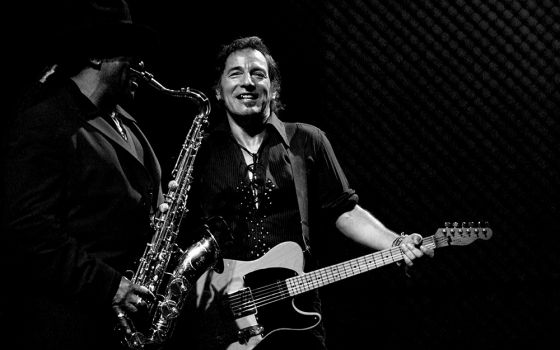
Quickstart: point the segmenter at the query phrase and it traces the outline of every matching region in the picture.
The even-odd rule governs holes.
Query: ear
[[[89,63],[90,67],[91,67],[97,70],[101,69],[102,61],[103,60],[96,58],[92,58],[94,59],[89,59]]]

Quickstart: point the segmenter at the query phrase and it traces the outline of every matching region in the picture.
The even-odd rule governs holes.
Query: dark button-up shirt
[[[222,255],[227,258],[241,260],[250,260],[260,257],[277,244],[284,241],[295,241],[303,247],[302,228],[292,169],[288,152],[290,142],[286,134],[285,125],[274,113],[266,123],[266,135],[258,152],[254,164],[247,165],[244,159],[243,151],[232,135],[226,121],[220,124],[203,142],[196,160],[192,200],[201,206],[193,211],[201,210],[202,216],[223,216],[230,225],[233,233],[233,244],[226,247]],[[311,224],[313,230],[313,219],[334,222],[339,215],[353,207],[359,199],[349,186],[345,176],[325,135],[321,130],[313,126],[300,123],[299,131],[293,137],[305,138],[304,142],[298,143],[304,145],[308,178],[308,187]]]

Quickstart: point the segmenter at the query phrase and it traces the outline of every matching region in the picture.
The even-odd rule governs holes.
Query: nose
[[[254,86],[254,83],[251,76],[249,72],[247,72],[243,74],[241,82],[242,86]]]

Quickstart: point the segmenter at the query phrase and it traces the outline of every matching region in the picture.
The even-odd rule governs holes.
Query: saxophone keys
[[[178,188],[179,186],[178,182],[175,180],[171,180],[168,184],[169,191],[170,190],[174,190]]]
[[[168,211],[169,209],[169,204],[167,203],[163,203],[159,205],[159,208],[158,206],[160,212],[164,213]]]

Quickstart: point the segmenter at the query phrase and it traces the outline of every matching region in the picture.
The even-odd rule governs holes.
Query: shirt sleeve
[[[330,142],[324,132],[318,128],[307,125],[306,127],[309,137],[307,163],[311,165],[310,174],[308,181],[311,190],[316,199],[321,212],[334,220],[344,213],[352,209],[358,202],[359,198],[355,191],[350,187],[347,179],[338,161]]]

